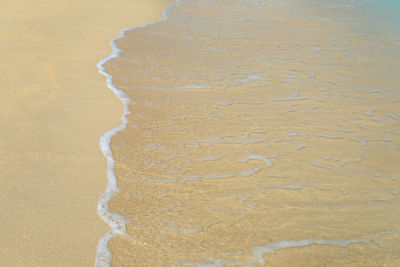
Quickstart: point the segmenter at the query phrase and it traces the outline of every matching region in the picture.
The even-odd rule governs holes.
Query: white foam
[[[334,81],[330,80],[325,80],[326,82],[334,85],[336,85],[338,84]]]
[[[319,190],[332,190],[332,187],[330,186],[317,186],[316,188]]]
[[[137,26],[129,27],[121,31],[119,35],[113,39],[109,41],[112,48],[112,52],[109,56],[102,59],[97,65],[98,71],[106,77],[107,86],[119,97],[124,106],[124,112],[121,118],[122,124],[103,134],[100,138],[100,147],[107,161],[107,173],[108,181],[106,189],[99,201],[97,211],[99,216],[108,223],[111,228],[98,242],[95,262],[95,266],[110,266],[111,262],[111,253],[108,247],[109,240],[113,237],[120,234],[126,234],[126,227],[127,221],[119,214],[110,212],[108,206],[108,202],[115,194],[119,192],[116,176],[114,172],[115,161],[111,152],[110,144],[112,137],[120,131],[126,128],[127,122],[127,115],[130,114],[129,105],[131,101],[129,97],[122,91],[117,88],[113,83],[112,76],[105,71],[104,64],[110,60],[119,56],[121,51],[116,44],[116,40],[124,37],[126,32],[138,28],[142,28],[147,26],[167,19],[167,12],[181,0],[177,0],[163,11],[163,18],[153,22]]]
[[[329,169],[332,168],[328,165],[326,165],[316,161],[311,161],[310,163],[315,166],[322,168],[326,168]]]
[[[239,261],[231,261],[223,259],[209,257],[204,259],[204,262],[192,262],[184,260],[181,260],[182,265],[184,266],[191,267],[189,266],[204,267],[214,267],[233,266],[244,266],[244,263]]]
[[[382,138],[372,138],[364,139],[360,140],[361,147],[362,146],[366,146],[367,142],[374,141],[380,141],[391,142],[394,140],[389,136],[385,136]]]
[[[264,130],[260,129],[255,129],[257,130],[247,131],[243,132],[243,136],[244,135],[247,137],[249,137],[249,135],[254,134],[263,134],[268,133]]]
[[[143,149],[146,151],[150,151],[158,149],[166,150],[167,148],[167,147],[160,144],[149,144]]]
[[[295,241],[285,240],[273,243],[269,243],[263,246],[257,247],[252,248],[253,258],[252,263],[258,263],[262,266],[266,265],[263,255],[268,254],[274,254],[277,250],[295,247],[303,247],[315,244],[318,245],[330,245],[342,247],[345,247],[353,243],[363,243],[368,244],[374,239],[358,238],[353,239],[306,239]]]
[[[200,148],[200,143],[215,144],[252,144],[261,143],[267,141],[263,138],[251,138],[244,140],[226,140],[223,138],[228,137],[232,137],[232,135],[227,135],[223,136],[219,136],[212,138],[203,139],[188,143],[181,143],[182,146],[185,146],[187,144],[192,144],[196,146],[198,148]]]
[[[393,234],[398,228],[384,232],[380,232],[369,238],[351,238],[345,239],[341,238],[333,239],[314,239],[292,240],[283,240],[276,242],[268,243],[262,246],[251,247],[251,253],[253,254],[253,258],[248,262],[237,262],[229,261],[225,259],[211,258],[206,258],[204,262],[195,262],[181,261],[186,266],[198,266],[196,267],[207,266],[219,267],[226,266],[253,266],[257,265],[265,266],[266,262],[263,255],[269,254],[273,254],[279,250],[297,247],[306,247],[312,245],[328,245],[335,246],[343,248],[356,243],[369,244],[373,242],[381,247],[386,247],[378,241],[382,235]],[[240,255],[244,253],[242,251],[238,251],[235,255]]]
[[[208,89],[212,87],[198,84],[190,84],[188,85],[182,86],[174,88],[169,88],[172,89]]]
[[[176,182],[177,180],[177,178],[160,177],[159,177],[155,177],[157,178],[152,178],[148,180],[154,182],[167,183]]]
[[[394,114],[384,114],[387,116],[395,120],[399,119],[398,118],[398,116]]]
[[[326,160],[330,160],[332,158],[329,156],[325,155],[321,155],[321,159],[322,158]]]
[[[232,102],[226,101],[223,101],[219,102],[214,103],[217,105],[228,106],[234,104]]]
[[[290,138],[279,138],[277,139],[273,139],[272,142],[278,142],[291,141],[294,139]]]
[[[278,186],[278,188],[283,189],[297,190],[302,189],[302,187],[297,185],[288,185],[284,186]]]
[[[292,129],[288,130],[288,135],[291,136],[300,136],[304,138],[307,138],[307,134],[294,130],[290,130]]]
[[[255,174],[261,169],[259,168],[254,168],[252,169],[248,169],[244,170],[239,174],[242,176],[250,176]]]
[[[179,232],[183,232],[189,234],[193,234],[202,231],[202,227],[200,226],[196,226],[191,228],[187,228],[183,226],[179,227],[178,227],[176,223],[173,223],[172,226],[164,226],[163,229],[167,231],[173,231],[178,233]]]
[[[211,161],[219,160],[220,158],[219,157],[215,157],[211,156],[212,157],[202,158],[199,160],[200,162]]]
[[[315,134],[316,136],[321,137],[329,138],[334,139],[338,139],[343,138],[343,136],[332,134],[331,135],[325,134]]]
[[[237,86],[252,82],[257,81],[271,81],[274,79],[270,78],[266,78],[259,76],[253,75],[249,75],[247,76],[241,76],[246,79],[244,79],[240,80],[228,85],[229,86]]]
[[[191,180],[199,180],[201,177],[197,175],[189,175],[185,176],[184,180],[186,181]]]
[[[236,175],[232,173],[223,173],[221,174],[208,174],[204,176],[204,178],[211,179],[229,178],[233,177]]]
[[[375,108],[371,108],[373,109],[370,109],[364,112],[364,114],[368,116],[372,116],[375,110]]]
[[[310,184],[306,181],[300,179],[296,180],[301,184],[305,186],[309,186]]]
[[[244,162],[248,162],[250,160],[258,160],[262,161],[267,165],[265,166],[270,167],[272,166],[272,162],[266,157],[262,155],[247,155],[243,161]]]
[[[299,94],[299,90],[300,89],[296,88],[296,92],[293,95],[284,97],[274,98],[271,100],[276,101],[286,101],[301,100],[305,100],[309,98],[306,96],[304,97],[300,97]]]

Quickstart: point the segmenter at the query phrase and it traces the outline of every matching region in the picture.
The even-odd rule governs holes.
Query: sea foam
[[[110,144],[112,137],[122,130],[125,129],[128,122],[127,115],[130,114],[129,105],[131,102],[130,98],[113,84],[113,79],[111,75],[106,72],[104,64],[114,58],[118,57],[122,50],[116,45],[116,40],[124,38],[126,32],[139,28],[143,28],[150,25],[166,20],[168,18],[167,14],[170,9],[181,0],[177,0],[171,4],[163,11],[162,19],[141,25],[129,27],[122,30],[118,36],[110,41],[110,43],[112,50],[111,54],[98,62],[97,67],[100,73],[105,76],[108,88],[112,90],[116,96],[120,99],[124,106],[124,111],[121,118],[122,124],[103,134],[100,138],[100,145],[102,152],[106,158],[107,162],[107,172],[108,182],[104,193],[99,200],[97,210],[98,215],[106,222],[108,223],[111,228],[98,242],[95,263],[95,267],[105,267],[111,265],[111,253],[108,247],[109,240],[113,237],[120,234],[126,234],[126,228],[127,222],[122,215],[110,211],[108,207],[108,203],[111,198],[119,192],[116,176],[114,171],[115,161],[111,149]]]

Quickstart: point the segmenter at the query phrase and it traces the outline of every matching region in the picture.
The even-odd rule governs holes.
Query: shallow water
[[[112,264],[116,266],[260,266],[265,264],[273,266],[319,266],[324,265],[397,266],[400,262],[400,104],[400,36],[397,28],[399,4],[394,1],[344,1],[284,0],[280,1],[248,0],[217,0],[211,1],[182,0],[169,11],[167,20],[125,32],[125,36],[115,41],[122,53],[104,64],[105,71],[111,76],[115,87],[125,92],[131,100],[126,128],[113,137],[111,147],[115,161],[115,172],[120,192],[108,202],[110,211],[122,215],[128,223],[125,234],[112,238],[108,244],[112,254]]]

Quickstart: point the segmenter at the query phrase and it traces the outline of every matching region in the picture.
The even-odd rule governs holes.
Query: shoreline
[[[132,99],[131,114],[126,114],[129,123],[112,137],[113,166],[120,192],[107,202],[110,209],[128,221],[125,235],[115,235],[108,243],[114,266],[227,264],[236,265],[267,264],[289,266],[297,262],[321,264],[328,262],[340,264],[358,261],[382,263],[382,255],[390,255],[394,250],[377,248],[376,244],[388,245],[396,240],[396,197],[390,192],[398,187],[394,180],[384,179],[398,173],[396,163],[385,158],[393,158],[396,137],[382,129],[393,129],[393,117],[397,118],[398,109],[391,105],[390,94],[371,95],[357,88],[385,88],[395,91],[396,72],[376,71],[375,67],[383,70],[395,61],[384,60],[387,50],[377,50],[375,57],[364,59],[373,46],[368,40],[375,36],[373,28],[361,36],[355,29],[361,28],[360,18],[366,9],[335,6],[324,15],[326,0],[318,7],[309,2],[287,1],[262,5],[241,5],[237,2],[221,1],[205,6],[195,1],[183,1],[168,13],[168,20],[126,33],[125,38],[115,41],[123,52],[102,66],[112,76],[115,87],[120,88]],[[358,128],[355,122],[364,123],[374,132],[365,133],[364,128]],[[385,114],[395,115],[378,121],[371,118]],[[370,183],[366,182],[370,173],[380,173]],[[377,223],[370,220],[377,216],[388,218]],[[355,15],[350,18],[343,14],[343,8]],[[348,36],[338,41],[338,36]]]
[[[1,208],[3,214],[1,223],[0,262],[1,266],[93,266],[96,253],[96,244],[108,228],[96,214],[96,205],[105,187],[106,177],[104,159],[99,150],[98,137],[118,123],[121,112],[121,104],[107,88],[103,76],[98,73],[96,63],[111,51],[107,41],[122,28],[132,25],[140,25],[160,18],[162,12],[171,1],[155,0],[146,2],[121,0],[111,3],[104,1],[92,2],[68,1],[49,4],[43,0],[32,4],[21,1],[7,1],[1,4],[1,12],[4,27],[0,28],[2,39],[0,59],[3,66],[0,70],[3,88],[1,95],[4,112],[0,120],[3,130],[0,136],[0,151],[5,158],[0,165],[2,171]]]
[[[107,173],[108,181],[106,190],[99,200],[98,205],[98,214],[104,221],[108,223],[111,228],[98,242],[96,260],[95,266],[110,266],[112,256],[107,244],[111,238],[117,235],[126,233],[126,222],[122,215],[108,211],[108,202],[119,190],[117,183],[117,179],[114,170],[115,162],[110,145],[113,136],[124,129],[125,129],[128,122],[127,115],[131,113],[129,109],[129,104],[132,102],[129,96],[115,86],[112,81],[112,76],[107,73],[103,65],[110,60],[119,56],[122,50],[117,45],[115,41],[124,37],[126,32],[145,27],[168,19],[167,12],[181,0],[176,0],[169,5],[162,13],[162,18],[155,21],[136,26],[133,26],[123,29],[117,37],[110,40],[110,44],[112,48],[111,54],[98,62],[97,67],[100,73],[106,77],[107,86],[121,101],[124,107],[124,114],[121,116],[122,124],[108,131],[101,136],[100,141],[100,147],[107,161]]]

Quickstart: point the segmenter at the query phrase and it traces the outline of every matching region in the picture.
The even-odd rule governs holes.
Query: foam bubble
[[[127,221],[120,214],[109,212],[108,203],[111,198],[119,192],[116,176],[114,172],[115,161],[113,157],[110,145],[111,140],[114,135],[126,128],[128,122],[127,115],[130,114],[129,105],[131,103],[130,98],[113,84],[113,78],[105,70],[104,64],[110,60],[119,56],[121,52],[116,43],[116,40],[124,38],[126,32],[138,28],[142,28],[147,26],[167,19],[167,13],[173,6],[181,0],[176,0],[176,2],[170,5],[167,9],[163,11],[163,18],[153,22],[137,26],[129,27],[121,31],[119,35],[113,39],[109,41],[112,48],[112,52],[109,56],[102,59],[97,65],[99,72],[105,76],[107,85],[119,98],[124,106],[124,111],[121,118],[122,124],[103,134],[100,138],[100,147],[107,161],[107,173],[108,181],[106,189],[104,193],[99,200],[97,208],[98,214],[102,219],[108,223],[111,228],[98,242],[95,262],[95,266],[103,267],[110,266],[111,262],[111,253],[108,247],[109,240],[113,237],[120,234],[126,234],[126,227]]]

